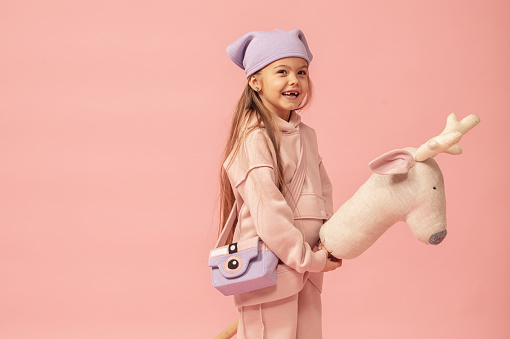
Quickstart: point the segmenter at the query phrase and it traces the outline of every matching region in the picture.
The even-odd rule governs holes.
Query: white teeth
[[[293,96],[297,97],[299,94],[300,93],[292,92],[283,92],[282,94],[286,96]]]

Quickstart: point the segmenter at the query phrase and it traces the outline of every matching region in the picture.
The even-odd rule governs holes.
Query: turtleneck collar
[[[288,122],[281,118],[277,116],[275,117],[278,125],[282,133],[289,133],[296,132],[301,121],[301,119],[300,115],[295,112],[291,112],[290,118]]]
[[[275,119],[278,126],[282,134],[289,134],[294,133],[299,131],[299,125],[301,122],[301,116],[295,112],[292,112],[289,121],[286,121],[275,115]],[[256,118],[252,118],[247,122],[247,126],[252,126],[257,123],[255,122]],[[264,127],[264,122],[260,122],[257,127]]]

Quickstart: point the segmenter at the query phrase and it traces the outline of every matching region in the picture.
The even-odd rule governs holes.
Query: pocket
[[[314,193],[302,193],[297,204],[297,207],[294,212],[294,219],[326,219],[328,218],[325,206],[324,200],[319,196]]]

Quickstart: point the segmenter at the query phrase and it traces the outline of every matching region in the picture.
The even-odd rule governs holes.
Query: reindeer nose
[[[433,245],[437,245],[441,243],[443,241],[447,234],[447,230],[444,230],[433,234],[429,239],[429,243]]]

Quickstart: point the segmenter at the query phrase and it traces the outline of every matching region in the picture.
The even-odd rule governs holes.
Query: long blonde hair
[[[285,187],[280,150],[280,130],[275,115],[270,112],[264,105],[258,93],[247,83],[241,96],[236,106],[232,119],[231,126],[226,145],[224,151],[222,165],[230,157],[230,161],[226,166],[226,168],[222,166],[220,170],[220,210],[219,233],[222,231],[235,201],[235,197],[227,174],[227,170],[230,166],[244,139],[248,134],[263,124],[274,149],[277,165],[278,182],[277,183],[278,188],[282,193]],[[308,106],[312,98],[312,82],[308,77],[308,91],[302,105],[296,109],[300,110]],[[237,222],[234,220],[234,225],[227,239],[227,243],[231,243]],[[256,123],[248,127],[248,122],[255,118]]]

